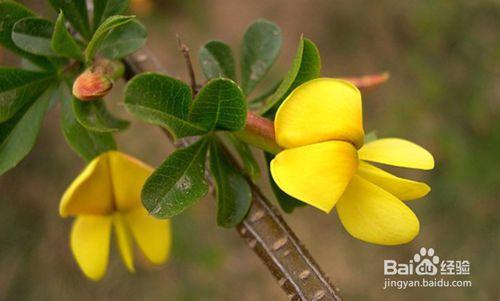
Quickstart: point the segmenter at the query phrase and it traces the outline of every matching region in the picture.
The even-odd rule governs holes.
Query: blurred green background
[[[310,207],[300,209],[285,218],[337,286],[346,300],[498,300],[500,233],[499,206],[500,172],[500,3],[496,0],[460,1],[420,1],[240,0],[192,1],[184,0],[161,1],[133,0],[133,10],[149,28],[149,46],[173,76],[187,79],[182,57],[177,50],[176,33],[190,46],[194,57],[202,43],[211,39],[225,40],[238,54],[241,35],[251,20],[262,17],[272,20],[282,27],[284,36],[282,54],[262,86],[269,86],[286,73],[301,33],[316,42],[322,54],[324,76],[353,76],[384,71],[391,72],[390,82],[364,95],[365,127],[367,131],[376,129],[379,137],[404,137],[429,149],[435,155],[436,167],[432,172],[396,172],[430,182],[432,190],[428,197],[409,203],[421,220],[421,234],[410,244],[392,247],[370,245],[351,238],[342,227],[335,213],[326,215]],[[83,167],[83,163],[66,145],[59,128],[59,113],[57,109],[49,113],[34,151],[17,168],[0,177],[0,300],[287,300],[267,270],[235,232],[215,227],[214,200],[207,198],[181,216],[174,218],[174,244],[170,261],[166,266],[154,269],[141,262],[136,274],[129,274],[121,263],[113,243],[110,266],[106,278],[99,283],[90,282],[82,276],[69,250],[70,219],[60,219],[57,211],[59,199],[65,189]],[[417,288],[384,290],[383,259],[406,261],[421,247],[433,247],[441,259],[468,259],[471,263],[472,288]],[[159,164],[172,148],[158,129],[134,121],[130,130],[118,135],[121,149],[151,164]],[[54,16],[53,12],[44,1],[21,1],[44,16]],[[115,111],[125,115],[119,87],[109,101],[114,103]],[[3,64],[15,64],[10,54],[3,53]],[[267,183],[262,181],[269,196]]]

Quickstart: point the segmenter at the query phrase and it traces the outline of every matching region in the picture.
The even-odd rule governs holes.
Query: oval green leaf
[[[218,141],[213,139],[210,149],[210,169],[215,182],[216,194],[218,207],[217,212],[217,225],[229,228],[235,226],[244,219],[251,205],[251,188],[246,180],[227,159],[227,154],[224,153]]]
[[[91,38],[91,33],[88,16],[87,9],[86,0],[49,0],[50,3],[58,13],[62,10],[65,16],[73,27],[87,40]]]
[[[224,43],[220,41],[214,40],[215,41],[210,41],[201,47],[199,54],[199,59],[202,70],[205,76],[208,80],[220,77],[228,78],[234,80],[236,79],[235,63],[233,55],[231,50],[229,46]]]
[[[23,18],[36,16],[35,14],[20,4],[10,1],[0,1],[0,45],[1,45],[15,53],[29,60],[42,68],[49,70],[53,69],[52,63],[45,57],[34,55],[23,50],[16,46],[12,40],[12,30],[16,22]]]
[[[30,152],[34,145],[41,128],[43,119],[47,110],[52,97],[54,96],[54,89],[48,89],[36,100],[32,103],[27,104],[23,109],[19,110],[15,116],[9,120],[0,124],[0,175],[14,167]]]
[[[99,132],[114,132],[126,129],[130,125],[128,121],[120,119],[112,115],[106,108],[103,100],[83,101],[73,98],[73,109],[78,122],[88,130]]]
[[[112,30],[102,43],[99,50],[99,54],[110,59],[119,59],[129,55],[141,48],[145,44],[147,36],[147,29],[137,20],[134,19],[129,22]]]
[[[117,16],[112,16],[106,19],[97,29],[88,44],[85,50],[85,59],[87,63],[94,59],[94,57],[101,45],[112,30],[129,22],[135,17],[133,16],[127,16],[115,15]]]
[[[147,180],[143,187],[142,194],[142,201],[144,206],[148,211],[152,215],[159,218],[170,218],[181,213],[203,197],[208,191],[208,185],[205,180],[205,163],[208,144],[208,140],[205,138],[183,149],[180,149],[171,154],[153,173]]]
[[[0,67],[0,122],[10,119],[14,114],[28,103],[42,94],[47,88],[55,76],[50,73],[42,72],[38,72],[6,67]]]
[[[12,39],[16,46],[25,51],[37,55],[56,57],[58,56],[53,50],[51,46],[51,40],[54,29],[54,24],[48,20],[39,18],[30,17],[28,18],[24,18],[16,22],[13,28],[12,35]]]
[[[253,154],[251,149],[249,145],[236,138],[232,133],[228,133],[228,137],[237,152],[243,163],[243,167],[246,174],[254,181],[258,180],[261,175],[261,171],[258,163]]]
[[[275,24],[266,20],[257,20],[249,26],[244,35],[242,45],[241,70],[242,74],[241,78],[242,88],[247,97],[272,66],[279,54],[282,43],[282,36],[281,29]]]
[[[198,125],[207,131],[220,130],[237,131],[243,129],[245,125],[247,112],[246,107],[246,103],[242,92],[238,85],[229,79],[218,78],[212,80],[201,89],[191,106],[188,120],[194,124]]]
[[[55,53],[61,56],[69,58],[73,58],[80,61],[84,61],[82,51],[77,43],[67,29],[65,24],[66,22],[63,11],[61,11],[57,19],[54,30],[51,40],[51,46]]]
[[[119,15],[124,13],[128,7],[130,1],[126,0],[93,0],[93,6],[94,10],[93,19],[93,27],[95,31],[104,20],[113,15]]]
[[[61,100],[61,128],[64,136],[67,142],[74,151],[86,161],[89,162],[93,159],[106,151],[115,150],[117,149],[116,143],[111,133],[106,133],[91,131],[82,126],[77,120],[74,114],[72,106],[72,96],[68,87],[63,83],[60,88]]]

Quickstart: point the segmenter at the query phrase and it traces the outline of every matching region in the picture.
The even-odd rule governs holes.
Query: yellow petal
[[[113,207],[111,183],[109,175],[109,164],[105,153],[91,161],[79,176],[71,184],[64,194],[61,200],[59,210],[61,216],[65,217],[70,215],[89,214],[101,215],[110,213]]]
[[[89,278],[96,281],[100,279],[104,276],[108,264],[111,230],[111,216],[103,216],[83,215],[77,217],[73,225],[71,233],[71,248],[77,262],[84,274]]]
[[[427,170],[434,168],[434,160],[432,155],[428,151],[416,144],[406,140],[395,138],[386,138],[373,141],[364,145],[358,152],[360,159],[402,167],[421,169]]]
[[[117,151],[107,152],[109,161],[114,193],[114,198],[116,206],[119,211],[127,211],[142,206],[141,201],[141,190],[146,180],[152,172],[152,168],[149,166],[136,159]]]
[[[392,194],[401,200],[411,200],[420,198],[426,195],[430,190],[430,188],[427,184],[398,177],[382,170],[366,162],[360,161],[357,173],[358,175]]]
[[[358,176],[354,176],[348,187],[336,206],[339,217],[346,230],[354,237],[370,243],[385,245],[395,245],[407,243],[413,239],[419,232],[419,221],[413,212],[401,201],[391,194],[372,183]]]
[[[141,207],[124,214],[125,219],[128,224],[133,236],[141,250],[148,260],[155,264],[162,264],[167,260],[171,244],[171,235],[170,220],[158,219],[149,215],[145,209]]]
[[[133,256],[132,241],[130,231],[127,226],[121,214],[117,213],[113,215],[113,224],[116,231],[116,237],[119,251],[122,259],[125,265],[129,271],[134,272],[135,270],[133,262]]]
[[[270,166],[272,177],[280,188],[288,194],[298,199],[322,210],[328,213],[332,209],[339,198],[342,194],[357,169],[358,161],[356,150],[350,143],[341,141],[329,141],[281,151],[272,161]]]
[[[352,142],[358,149],[364,142],[364,133],[362,121],[362,110],[361,95],[358,89],[352,84],[344,80],[327,78],[319,78],[305,83],[298,87],[290,94],[277,111],[275,122],[276,139],[278,144],[286,149],[330,140],[342,140]]]

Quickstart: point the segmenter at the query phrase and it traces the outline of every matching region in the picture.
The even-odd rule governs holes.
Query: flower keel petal
[[[395,138],[386,138],[382,139],[379,139],[366,144],[359,150],[359,157],[363,160],[376,162],[395,166],[428,170],[434,168],[434,160],[432,155],[428,151],[416,144],[406,140]]]
[[[366,162],[360,161],[357,174],[364,179],[367,180],[392,194],[401,200],[412,200],[420,198],[428,194],[430,188],[427,184],[398,177],[382,170]]]
[[[358,162],[356,150],[350,143],[341,141],[330,141],[286,150],[279,153],[271,163],[270,167],[273,178],[279,187],[288,194],[298,199],[322,210],[328,213],[332,209],[339,198],[342,194],[357,169]]]
[[[162,264],[167,260],[171,244],[171,235],[170,220],[157,219],[150,215],[148,213],[145,209],[141,207],[124,214],[125,219],[127,222],[133,236],[139,247],[148,260],[155,264]]]
[[[134,272],[135,270],[133,260],[133,254],[131,234],[130,235],[129,230],[121,214],[117,213],[113,215],[113,223],[115,230],[118,247],[121,257],[125,265],[130,272]]]
[[[77,262],[84,274],[89,278],[96,281],[101,279],[104,275],[108,264],[111,230],[111,218],[108,216],[95,216],[90,215],[86,216],[78,216],[75,221],[71,233],[71,248]]]
[[[346,230],[354,237],[370,243],[385,245],[395,245],[407,243],[413,239],[419,232],[419,222],[417,218],[410,208],[391,194],[366,180],[358,176],[354,176],[346,191],[337,204],[337,209],[339,217]]]

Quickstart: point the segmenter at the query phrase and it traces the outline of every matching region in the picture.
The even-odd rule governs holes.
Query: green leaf
[[[9,120],[0,124],[0,175],[4,173],[8,170],[14,167],[30,152],[34,145],[42,124],[43,119],[47,110],[52,97],[54,96],[54,89],[49,88],[42,96],[33,102],[26,104],[22,110],[19,110],[15,116]]]
[[[55,27],[51,40],[51,47],[58,55],[69,58],[73,58],[80,61],[84,60],[82,53],[82,51],[77,43],[67,29],[65,23],[65,19],[64,14],[61,10],[58,17],[56,22]]]
[[[54,24],[46,19],[31,17],[24,18],[16,22],[13,28],[12,35],[12,40],[16,46],[25,51],[37,55],[56,57],[58,55],[52,50],[51,43],[51,39],[54,28]]]
[[[199,54],[199,60],[205,77],[209,80],[214,78],[223,77],[235,80],[236,78],[235,63],[232,52],[229,46],[222,42],[214,40],[215,41],[210,41],[201,47]]]
[[[129,2],[128,0],[93,0],[94,13],[93,18],[93,24],[94,32],[98,28],[101,23],[110,16],[123,14],[126,10],[128,8]]]
[[[131,54],[141,48],[145,44],[147,36],[147,29],[139,21],[134,19],[127,23],[112,30],[100,46],[99,54],[110,59],[119,59]]]
[[[116,150],[117,147],[112,135],[109,133],[104,133],[87,130],[77,121],[72,108],[72,97],[68,87],[63,83],[60,88],[62,106],[61,107],[61,126],[65,139],[74,151],[88,162],[89,162],[94,158],[107,151]]]
[[[88,130],[99,132],[114,132],[122,130],[128,127],[129,122],[113,116],[106,108],[103,100],[83,101],[73,98],[73,110],[76,118],[79,123]]]
[[[234,227],[244,219],[251,205],[251,190],[249,185],[245,178],[240,174],[233,164],[227,160],[227,156],[222,149],[219,141],[215,140],[211,142],[210,155],[210,169],[215,182],[216,194],[218,206],[217,213],[217,225],[224,227]]]
[[[254,88],[272,66],[278,56],[282,43],[281,29],[275,24],[266,20],[258,20],[249,26],[243,37],[241,65],[242,69],[242,87],[245,95],[249,95]]]
[[[58,12],[62,10],[65,16],[73,27],[87,40],[91,38],[91,33],[87,11],[86,0],[49,0],[50,3],[56,10]]]
[[[307,204],[289,195],[279,188],[269,171],[268,175],[271,187],[276,198],[281,208],[287,213],[292,213],[295,208],[301,207]],[[265,152],[265,156],[268,167],[275,155]]]
[[[298,50],[291,67],[284,79],[274,94],[261,111],[263,115],[267,113],[273,113],[292,91],[301,84],[320,76],[321,67],[320,54],[315,44],[311,41],[301,37],[299,44]]]
[[[259,179],[261,175],[261,171],[259,165],[252,152],[250,147],[245,143],[240,140],[230,133],[229,132],[227,136],[231,142],[234,146],[240,157],[243,163],[243,167],[247,175],[254,181]]]
[[[51,62],[46,58],[29,53],[16,46],[12,40],[11,34],[15,23],[22,18],[31,17],[35,16],[35,14],[20,4],[10,1],[0,1],[0,44],[6,48],[19,55],[46,69],[53,69]]]
[[[106,19],[97,29],[89,42],[85,51],[85,59],[87,63],[93,60],[95,55],[106,38],[110,31],[114,29],[131,21],[135,16],[125,16],[115,15],[117,16],[112,16]]]
[[[127,85],[125,91],[125,104],[128,110],[137,117],[146,122],[164,127],[176,138],[198,135],[207,133],[206,129],[197,125],[187,121],[192,94],[190,87],[183,82],[164,75],[153,73],[143,73],[133,78]]]
[[[170,218],[179,214],[199,200],[208,192],[208,185],[205,180],[205,164],[208,142],[205,137],[199,141],[183,149],[180,149],[171,154],[153,173],[147,180],[143,187],[142,194],[142,201],[144,206],[149,212],[152,215],[159,218]]]
[[[0,67],[0,122],[6,121],[10,118],[19,110],[29,102],[41,95],[47,88],[54,77],[54,74],[43,72],[38,72],[6,67]]]
[[[219,78],[212,80],[201,89],[191,106],[188,120],[193,123],[198,125],[208,131],[217,130],[237,131],[244,128],[246,120],[246,103],[242,92],[238,85],[229,79]]]

